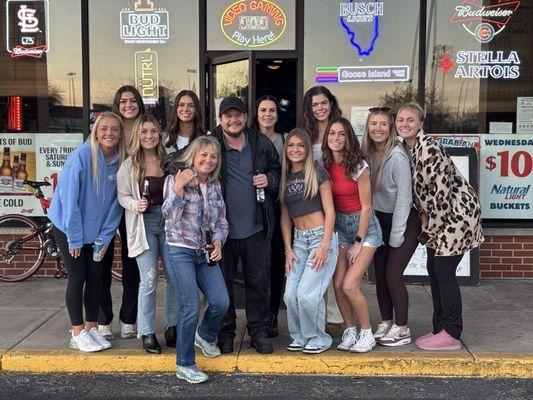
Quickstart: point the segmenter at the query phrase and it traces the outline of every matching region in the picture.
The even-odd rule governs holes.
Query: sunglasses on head
[[[379,112],[390,112],[391,110],[391,108],[389,107],[373,107],[368,109],[370,113]]]

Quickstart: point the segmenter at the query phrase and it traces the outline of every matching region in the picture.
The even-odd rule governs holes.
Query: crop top
[[[291,173],[288,178],[286,185],[284,197],[284,203],[287,205],[290,217],[297,217],[310,214],[317,211],[323,211],[320,193],[318,193],[314,198],[304,198],[304,177],[303,170],[295,173]],[[315,162],[315,166],[317,173],[318,182],[319,186],[325,181],[330,179],[328,173],[322,166]]]

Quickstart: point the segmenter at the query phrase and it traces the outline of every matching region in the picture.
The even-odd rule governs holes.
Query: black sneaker
[[[255,348],[258,353],[263,354],[269,354],[273,353],[273,347],[272,342],[266,337],[261,337],[263,336],[252,339],[251,343],[251,347]]]

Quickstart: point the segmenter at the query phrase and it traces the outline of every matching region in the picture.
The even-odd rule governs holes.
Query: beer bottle
[[[149,181],[146,179],[145,178],[143,185],[143,190],[141,196],[142,199],[147,201],[148,202],[148,206],[146,210],[145,209],[145,213],[149,213],[150,202],[151,198],[149,186]]]
[[[24,191],[24,182],[27,178],[28,176],[26,169],[26,162],[27,154],[25,153],[21,153],[18,169],[15,175],[15,189],[18,191]]]
[[[15,190],[16,185],[15,178],[16,180],[16,176],[19,166],[19,155],[14,155],[13,165],[12,170],[13,190]]]
[[[264,188],[256,188],[256,201],[259,203],[264,203],[265,201],[265,192]],[[260,171],[258,170],[255,171],[257,172],[255,173],[260,174]]]
[[[13,187],[13,179],[12,177],[13,171],[10,164],[10,147],[4,147],[4,150],[2,166],[0,170],[0,188],[2,192],[7,193],[12,191]]]
[[[215,266],[216,262],[211,260],[211,255],[215,247],[212,241],[212,235],[210,230],[206,230],[205,235],[205,241],[206,245],[205,248],[207,263],[208,266]]]

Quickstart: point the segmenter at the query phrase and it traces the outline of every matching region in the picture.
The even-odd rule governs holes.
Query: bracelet
[[[358,235],[356,235],[355,240],[355,242],[361,243],[363,239]]]

